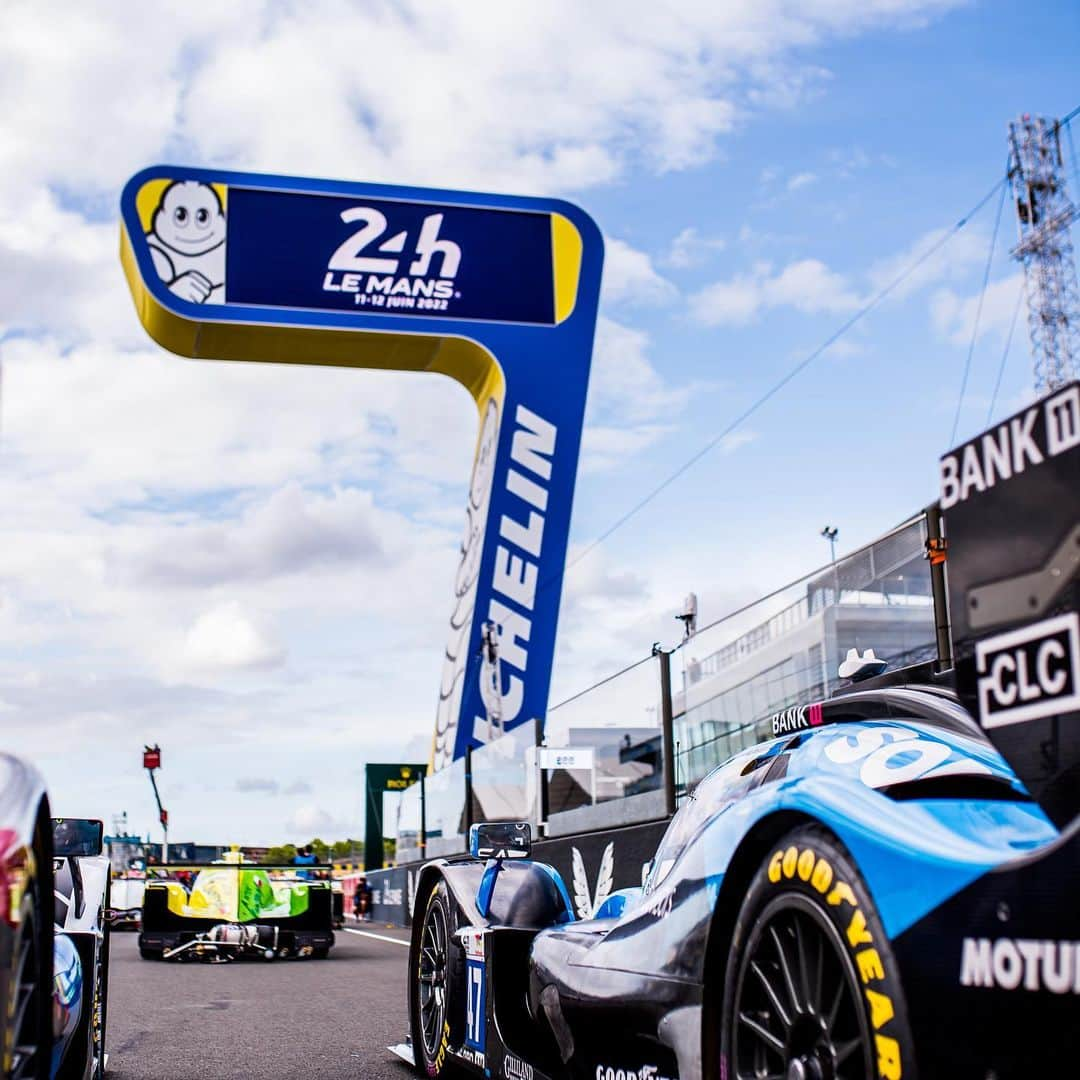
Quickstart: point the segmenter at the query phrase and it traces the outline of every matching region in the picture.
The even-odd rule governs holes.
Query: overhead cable
[[[988,286],[1000,223],[1008,185],[1003,184],[994,225],[981,288],[977,304],[970,342],[963,370],[963,374],[949,442],[950,447],[955,445],[963,403],[969,378],[972,359],[977,340],[983,306]]]
[[[987,427],[991,423],[996,403],[1019,314],[1025,297],[1025,284],[1022,278],[1008,333],[998,370],[993,392],[988,409],[986,421]]]
[[[711,438],[696,452],[669,474],[565,564],[565,571],[569,571],[648,505],[668,487],[741,426],[875,308],[949,242],[1009,181],[1003,177],[949,229],[804,358],[797,363],[738,415],[723,429]]]

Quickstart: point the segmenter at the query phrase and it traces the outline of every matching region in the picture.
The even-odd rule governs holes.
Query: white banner
[[[540,767],[548,769],[592,770],[595,766],[594,753],[594,747],[564,747],[560,748],[544,747],[540,749]]]

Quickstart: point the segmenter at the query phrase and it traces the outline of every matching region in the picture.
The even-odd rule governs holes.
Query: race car
[[[670,823],[643,887],[612,894],[592,919],[579,920],[558,871],[530,860],[527,823],[474,825],[470,841],[472,856],[427,864],[419,879],[409,967],[412,1044],[416,1065],[429,1077],[459,1066],[479,1075],[540,1078],[817,1078],[1049,1075],[1078,1051],[1080,836],[1059,834],[956,700],[924,670],[898,673],[772,719],[785,733],[736,756],[704,779]],[[1052,892],[1031,889],[1039,878],[1056,882]]]
[[[0,1077],[30,1080],[50,1080],[53,1018],[52,994],[53,978],[52,848],[48,798],[40,774],[17,758],[0,753]]]
[[[143,898],[139,948],[142,959],[223,961],[244,957],[325,959],[334,943],[331,881],[300,879],[294,867],[261,866],[239,863],[225,863],[149,868],[156,877],[148,878]]]
[[[52,820],[54,887],[54,914],[56,933],[56,968],[54,979],[55,1044],[53,1050],[53,1077],[57,1080],[101,1080],[106,1066],[105,1038],[107,1018],[110,938],[110,863],[103,851],[103,822],[90,819],[56,818]]]
[[[797,704],[767,719],[769,737],[715,769],[688,796],[663,835],[643,887],[616,892],[580,921],[557,869],[531,859],[528,823],[482,823],[470,831],[470,855],[427,863],[418,875],[408,974],[412,1060],[423,1075],[461,1073],[512,1080],[904,1080],[999,1080],[1076,1075],[1080,1068],[1080,845],[1080,385],[1073,383],[942,458],[944,523],[929,536],[939,660],[919,668],[884,673],[872,654],[850,655],[838,674],[851,682],[829,699]]]

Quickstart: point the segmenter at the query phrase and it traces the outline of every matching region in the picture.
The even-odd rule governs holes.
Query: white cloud
[[[971,226],[957,233],[898,285],[890,295],[893,301],[903,299],[931,285],[941,282],[953,282],[965,279],[975,267],[986,264],[990,235],[979,226]],[[929,231],[920,236],[904,249],[873,264],[867,274],[871,288],[876,291],[885,287],[934,248],[950,231],[943,228]]]
[[[277,641],[234,603],[216,607],[200,615],[186,635],[181,663],[194,671],[237,670],[267,669],[280,666],[285,660],[285,651]]]
[[[672,241],[669,251],[664,261],[667,265],[677,269],[685,269],[702,264],[715,252],[723,250],[727,245],[723,238],[702,236],[697,228],[690,226],[681,230]]]
[[[816,182],[818,177],[815,173],[808,171],[804,171],[793,175],[788,180],[786,186],[788,191],[792,192]]]
[[[677,292],[674,285],[656,271],[648,255],[615,238],[606,238],[605,243],[602,300],[608,304],[628,304],[653,305],[666,303],[673,299]]]
[[[322,807],[312,804],[307,804],[297,809],[291,816],[286,825],[286,832],[302,838],[301,843],[309,839],[333,838],[339,835],[344,836],[351,828],[355,831],[356,825],[337,821],[334,816]]]
[[[692,390],[688,387],[674,388],[667,383],[648,357],[653,344],[648,333],[601,316],[598,322],[589,392],[589,412],[592,417],[616,416],[623,424],[658,419],[671,419],[683,408]]]
[[[583,434],[580,471],[585,475],[612,470],[623,466],[630,460],[649,448],[673,430],[673,424],[638,424],[632,427],[597,425],[586,426]]]
[[[287,575],[333,574],[355,564],[384,570],[402,561],[409,546],[408,523],[399,516],[378,509],[370,492],[344,489],[325,495],[304,492],[298,485],[290,484],[274,492],[266,501],[247,507],[239,519],[205,523],[172,522],[158,531],[142,530],[142,550],[136,547],[110,554],[110,573],[127,578],[137,585],[203,587],[230,583],[263,582]]]
[[[705,326],[748,325],[770,310],[789,308],[805,314],[849,314],[903,275],[907,275],[889,292],[889,302],[898,302],[934,285],[967,281],[975,268],[986,263],[988,235],[978,227],[971,227],[949,236],[946,243],[934,250],[949,233],[944,229],[927,232],[895,254],[876,261],[860,276],[839,273],[817,258],[804,258],[792,261],[777,272],[769,261],[757,261],[750,270],[706,286],[688,299],[692,318]],[[952,318],[951,307],[961,302],[951,290],[945,289],[936,301],[934,318],[939,327]],[[749,250],[777,240],[744,230],[740,235],[740,246]],[[919,262],[931,250],[933,254]]]
[[[691,298],[690,307],[693,317],[705,326],[744,325],[753,321],[764,312],[775,308],[790,307],[804,314],[833,314],[850,312],[859,306],[860,299],[846,277],[833,271],[818,259],[802,259],[789,264],[776,274],[769,263],[760,263],[747,273],[707,286]]]
[[[76,193],[113,192],[120,175],[172,148],[198,159],[285,170],[492,187],[575,188],[612,181],[636,160],[659,171],[696,165],[715,154],[716,139],[735,125],[740,96],[768,107],[791,105],[819,84],[824,72],[800,60],[797,53],[823,41],[929,17],[954,5],[953,0],[837,0],[809,4],[778,0],[756,5],[684,4],[674,13],[639,0],[617,4],[491,2],[432,6],[418,2],[360,6],[329,0],[297,6],[244,1],[212,9],[144,6],[137,13],[102,0],[71,10],[67,4],[8,0],[0,52],[0,94],[5,102],[5,134],[0,142],[0,176],[10,192],[46,181]]]
[[[10,509],[0,576],[0,703],[8,745],[40,759],[55,790],[87,793],[86,814],[112,808],[130,770],[126,742],[161,738],[178,770],[205,770],[208,744],[243,753],[248,777],[278,776],[283,752],[319,782],[319,801],[297,809],[296,833],[357,827],[336,792],[354,792],[356,762],[330,750],[393,754],[430,731],[444,632],[440,581],[450,590],[477,416],[470,397],[445,379],[387,373],[180,361],[149,345],[138,326],[116,257],[116,201],[123,181],[154,160],[488,190],[577,191],[714,160],[725,136],[759,109],[807,99],[826,76],[805,58],[820,43],[937,14],[949,0],[771,0],[755,5],[688,2],[674,11],[648,3],[354,4],[324,0],[302,5],[246,0],[218,6],[5,0],[0,52],[0,338],[4,371],[0,503]],[[657,343],[640,329],[601,319],[582,468],[619,465],[661,439],[697,387],[676,385]],[[600,602],[578,633],[570,616],[567,646],[620,661],[642,641],[641,592],[662,592],[665,627],[669,592],[615,565],[590,584]],[[605,299],[612,304],[662,304],[676,292],[647,254],[617,240],[610,245]],[[804,281],[769,271],[748,316],[818,289],[812,304],[840,303],[848,286],[818,266]],[[672,247],[670,266],[707,257],[721,242],[690,232]],[[249,796],[236,821],[245,841],[276,838]],[[214,828],[226,803],[200,817],[190,800],[191,831]],[[218,786],[237,803],[232,771]],[[600,611],[616,611],[610,636]]]
[[[962,296],[952,289],[945,288],[937,291],[931,299],[931,315],[934,326],[943,339],[956,346],[966,346],[970,344],[979,307],[979,295]],[[1023,273],[1018,272],[988,284],[979,317],[978,341],[990,335],[1004,340],[1010,327],[1023,286]],[[1025,335],[1026,327],[1019,326],[1020,334]],[[1023,320],[1024,312],[1018,317]]]
[[[619,467],[654,444],[672,430],[692,394],[703,389],[700,385],[671,386],[650,360],[652,342],[649,334],[602,316],[598,320],[588,398],[580,468],[583,473],[594,473]]]

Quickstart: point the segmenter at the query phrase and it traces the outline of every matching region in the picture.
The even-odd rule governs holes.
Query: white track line
[[[367,931],[345,927],[341,930],[348,933],[394,943],[407,947],[411,944],[409,941]]]

